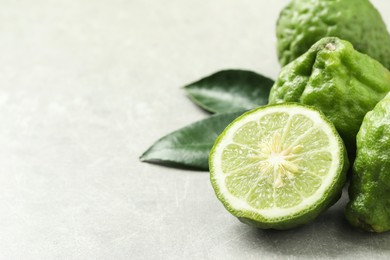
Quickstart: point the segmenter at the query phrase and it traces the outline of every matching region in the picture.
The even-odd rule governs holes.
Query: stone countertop
[[[289,1],[243,0],[165,0],[82,0],[53,1],[45,0],[3,0],[0,9],[0,126],[0,259],[292,259],[297,258],[384,259],[390,257],[390,234],[375,235],[356,231],[347,224],[343,217],[343,208],[347,199],[345,195],[337,204],[311,224],[289,231],[261,231],[242,224],[229,214],[215,197],[209,181],[208,173],[168,168],[139,162],[138,157],[156,140],[166,134],[195,121],[207,117],[206,113],[191,103],[180,87],[201,77],[222,69],[235,68],[254,70],[275,79],[280,69],[276,56],[275,23],[281,8]],[[390,25],[390,2],[375,0],[375,4]]]

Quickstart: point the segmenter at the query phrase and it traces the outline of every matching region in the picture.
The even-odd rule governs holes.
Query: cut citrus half
[[[310,222],[323,211],[335,203],[340,196],[346,177],[346,172],[349,165],[347,159],[344,145],[332,123],[319,111],[310,107],[292,103],[286,104],[266,106],[247,112],[232,122],[222,133],[218,138],[211,151],[209,159],[211,178],[211,182],[217,196],[224,205],[228,211],[245,223],[262,228],[287,229]]]

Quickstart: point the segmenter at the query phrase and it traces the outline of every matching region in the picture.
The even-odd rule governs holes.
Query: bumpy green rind
[[[270,93],[269,104],[288,102],[297,102],[313,106],[322,111],[333,123],[343,139],[349,152],[350,158],[354,157],[356,147],[355,139],[365,114],[373,108],[390,90],[390,72],[378,62],[370,57],[355,50],[349,42],[332,37],[322,39],[315,44],[303,55],[283,68]]]
[[[292,0],[288,6],[283,9],[278,20],[276,29],[277,39],[277,48],[280,64],[285,65],[294,60],[305,52],[316,42],[324,37],[334,36],[351,42],[357,50],[370,56],[379,61],[386,67],[390,69],[390,37],[385,24],[380,14],[368,0]]]
[[[353,168],[353,174],[349,191],[350,201],[347,205],[345,213],[348,221],[353,225],[367,231],[374,232],[382,232],[390,230],[390,94],[388,94],[374,109],[365,116],[360,130],[357,136],[357,156]]]
[[[287,104],[268,105],[249,111],[245,113],[236,119],[230,124],[226,128],[217,139],[212,149],[209,157],[210,179],[214,190],[217,197],[228,211],[242,222],[248,225],[263,229],[269,229],[284,230],[293,228],[304,225],[309,223],[338,201],[341,196],[346,180],[346,174],[349,168],[349,163],[347,153],[343,142],[333,125],[322,112],[312,107],[294,103],[285,103]],[[335,177],[333,181],[326,190],[322,199],[315,204],[296,214],[271,221],[259,214],[252,212],[238,210],[232,207],[222,194],[216,180],[215,173],[215,168],[213,162],[214,152],[217,145],[224,137],[230,127],[247,115],[265,109],[271,106],[282,106],[301,107],[304,109],[311,109],[317,111],[320,118],[326,122],[331,129],[338,141],[340,152],[340,162],[339,167],[336,171]]]

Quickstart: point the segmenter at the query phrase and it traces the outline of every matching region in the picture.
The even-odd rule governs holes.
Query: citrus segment
[[[229,125],[218,138],[211,152],[209,161],[210,165],[211,181],[217,196],[228,210],[240,219],[260,227],[281,229],[295,226],[311,220],[325,209],[329,207],[341,193],[342,187],[345,181],[345,173],[348,166],[344,145],[334,127],[320,112],[312,108],[296,104],[284,104],[262,107],[246,113]]]

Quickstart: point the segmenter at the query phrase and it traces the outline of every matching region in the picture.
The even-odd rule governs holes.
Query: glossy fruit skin
[[[355,49],[370,56],[379,61],[386,67],[390,69],[390,37],[385,24],[380,14],[372,4],[367,0],[292,0],[282,11],[278,20],[276,29],[277,39],[277,50],[280,63],[283,66],[294,60],[305,52],[316,42],[324,37],[334,36],[348,41],[352,43]]]
[[[390,94],[388,94],[374,109],[365,116],[363,123],[357,136],[357,156],[353,166],[353,173],[351,183],[349,190],[350,201],[347,205],[345,213],[348,221],[353,225],[367,231],[374,232],[382,232],[390,230],[390,131]]]
[[[271,104],[287,102],[297,102],[313,106],[322,111],[335,126],[343,139],[348,151],[350,158],[354,158],[356,146],[356,137],[365,114],[373,109],[378,102],[390,91],[390,72],[375,60],[364,54],[357,52],[349,42],[332,37],[322,39],[315,44],[303,55],[283,68],[277,80],[271,90],[269,100]]]

